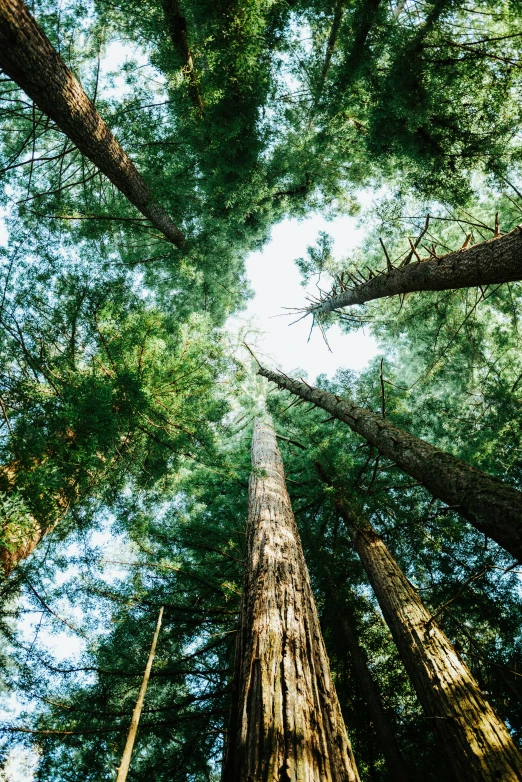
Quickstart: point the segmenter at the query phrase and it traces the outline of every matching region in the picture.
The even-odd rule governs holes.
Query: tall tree
[[[334,687],[298,532],[286,487],[282,460],[271,421],[256,419],[252,443],[252,472],[249,485],[249,518],[247,532],[244,579],[236,653],[233,700],[223,777],[224,782],[239,782],[243,780],[284,779],[299,782],[311,779],[353,782],[359,779]]]
[[[427,717],[433,721],[434,730],[438,735],[449,764],[459,782],[466,782],[471,779],[485,782],[494,779],[516,782],[522,775],[522,758],[515,746],[504,724],[497,716],[483,695],[470,672],[419,597],[369,520],[349,507],[339,493],[335,499],[336,509],[346,524],[354,546],[365,568],[386,621],[397,644],[399,653],[410,676]],[[330,482],[328,475],[322,466],[317,465],[324,480]]]
[[[353,617],[339,596],[338,590],[332,579],[327,577],[326,599],[330,601],[340,627],[342,638],[349,652],[353,671],[357,681],[357,685],[367,706],[369,715],[375,729],[375,733],[385,760],[390,782],[407,782],[412,779],[411,774],[406,765],[398,744],[392,724],[385,708],[376,682],[369,667],[366,653],[359,641]]]
[[[434,291],[451,290],[468,287],[477,287],[514,281],[522,279],[522,231],[518,226],[514,231],[508,234],[471,247],[467,246],[458,251],[439,256],[432,252],[428,258],[421,258],[415,247],[404,264],[397,269],[389,262],[387,270],[339,294],[334,293],[325,297],[323,301],[308,308],[309,312],[318,315],[345,307],[361,304],[377,299],[417,291]],[[409,259],[415,254],[417,258],[416,263],[409,263]]]
[[[71,140],[108,178],[131,202],[146,217],[176,246],[181,247],[185,242],[184,234],[174,224],[163,208],[155,203],[149,188],[126,153],[118,143],[77,80],[30,13],[23,0],[3,0],[0,4],[0,66],[58,126]]]
[[[409,475],[421,482],[435,496],[454,508],[480,531],[497,542],[518,559],[522,559],[522,493],[513,487],[493,477],[395,426],[384,418],[335,395],[260,366],[258,373],[283,388],[325,410],[360,434],[382,454],[390,458]]]

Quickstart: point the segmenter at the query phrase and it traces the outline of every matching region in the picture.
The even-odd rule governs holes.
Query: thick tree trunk
[[[68,497],[64,491],[57,498],[59,513],[52,522],[40,520],[33,515],[28,513],[22,518],[0,518],[0,576],[8,577],[18,565],[32,553],[46,535],[56,527],[68,510],[71,504],[76,498],[73,491]],[[14,461],[9,464],[0,466],[0,492],[6,492],[8,496],[15,486],[15,478],[18,467]]]
[[[408,782],[411,778],[399,748],[391,721],[384,707],[379,690],[370,670],[366,653],[360,644],[353,623],[353,619],[347,615],[347,610],[338,597],[334,585],[330,583],[328,599],[334,607],[336,617],[339,622],[339,628],[348,650],[357,686],[367,706],[369,717],[374,727],[380,749],[384,757],[390,782]]]
[[[346,523],[354,545],[366,571],[386,621],[397,645],[399,653],[416,691],[422,707],[444,749],[448,763],[458,782],[491,782],[497,780],[504,782],[515,782],[522,779],[522,759],[505,726],[488,703],[466,665],[460,659],[446,636],[439,628],[376,531],[368,521],[350,511],[342,501],[337,500],[337,510]]]
[[[423,484],[432,494],[452,507],[480,531],[503,547],[518,560],[522,560],[522,493],[518,490],[395,426],[376,414],[328,392],[315,388],[281,374],[260,367],[257,372],[279,386],[329,412],[332,416],[349,425],[352,430],[361,435],[383,455],[391,459],[408,474]]]
[[[439,257],[426,259],[398,268],[392,269],[338,295],[329,297],[323,302],[308,308],[310,312],[317,315],[350,306],[359,305],[372,300],[411,292],[428,291],[438,291],[498,284],[522,279],[522,230],[518,228],[503,237],[494,238],[480,244]]]
[[[43,527],[32,517],[21,527],[15,525],[8,526],[2,533],[0,544],[0,574],[7,577],[11,574],[18,564],[28,557],[38,545],[47,533],[52,529]]]
[[[249,487],[249,517],[247,530],[244,580],[236,654],[233,700],[223,777],[225,782],[355,782],[359,779],[331,676],[308,574],[297,529],[285,483],[284,471],[272,424],[258,420],[255,426],[252,447],[252,471]]]
[[[203,118],[205,114],[204,106],[200,91],[196,72],[195,71],[192,55],[188,41],[186,19],[181,12],[179,4],[177,0],[162,0],[165,19],[174,48],[183,65],[183,71],[187,79],[190,96],[194,105],[198,110]]]
[[[92,161],[141,213],[175,245],[181,247],[185,242],[185,237],[162,208],[153,201],[148,187],[128,156],[116,140],[75,77],[65,64],[31,14],[22,0],[0,0],[0,68],[21,87],[42,111],[47,114],[78,148],[85,155]]]

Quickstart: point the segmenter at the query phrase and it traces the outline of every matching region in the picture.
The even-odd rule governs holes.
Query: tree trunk
[[[488,703],[466,665],[460,659],[446,636],[439,628],[376,531],[369,522],[350,510],[342,500],[338,499],[335,506],[347,526],[355,548],[366,571],[386,621],[397,645],[400,656],[411,679],[426,717],[433,722],[433,728],[446,754],[448,763],[458,782],[490,782],[497,780],[504,782],[514,782],[522,780],[522,759],[505,726]]]
[[[383,455],[389,458],[416,480],[423,483],[430,492],[456,510],[480,531],[503,547],[518,560],[522,560],[522,495],[520,491],[393,425],[378,415],[337,396],[286,376],[260,367],[258,373],[285,389],[327,411],[334,417],[350,426],[353,431],[361,435]]]
[[[357,305],[373,300],[405,293],[423,291],[438,291],[498,284],[522,279],[522,230],[518,228],[504,236],[492,239],[469,248],[456,251],[437,258],[425,259],[381,274],[353,288],[309,308],[310,312],[317,315],[350,306]]]
[[[380,693],[369,667],[366,652],[360,644],[353,623],[353,619],[347,615],[347,607],[341,603],[334,585],[329,581],[329,589],[328,600],[334,606],[336,619],[339,621],[340,629],[348,650],[357,686],[367,706],[370,719],[374,727],[380,748],[385,760],[390,782],[409,782],[411,776],[406,766],[397,742],[392,724],[383,704]]]
[[[236,653],[233,701],[223,776],[224,782],[358,782],[358,775],[331,676],[314,600],[298,532],[286,487],[283,466],[272,425],[258,420],[255,424],[252,447],[252,472],[249,485],[249,517],[247,530],[244,580]]]
[[[125,782],[127,778],[128,773],[139,722],[153,662],[158,638],[160,630],[164,608],[163,605],[160,609],[153,639],[147,663],[138,697],[133,713],[125,747],[119,769],[116,782]]]
[[[345,89],[353,83],[358,71],[362,64],[368,38],[374,24],[380,4],[381,0],[363,0],[360,7],[356,10],[356,16],[354,22],[355,34],[351,49],[345,60],[343,72],[339,80],[340,86]]]
[[[22,527],[10,525],[2,531],[0,546],[0,574],[7,578],[11,574],[18,564],[29,556],[38,545],[47,533],[51,531],[55,525],[46,528],[42,526],[31,516]]]
[[[20,86],[41,110],[49,116],[86,157],[90,159],[144,216],[175,245],[181,247],[185,242],[185,237],[162,208],[153,201],[148,187],[128,156],[116,140],[75,77],[55,50],[43,31],[36,22],[22,0],[0,0],[0,68]]]
[[[338,0],[336,5],[329,36],[327,44],[325,57],[316,91],[316,102],[320,99],[328,73],[330,66],[332,57],[336,46],[338,35],[346,6],[346,0]]]
[[[162,0],[165,19],[174,48],[183,65],[183,71],[188,81],[189,93],[193,103],[203,119],[205,113],[204,106],[199,87],[197,76],[194,67],[192,55],[188,41],[186,19],[181,12],[179,4],[177,0]]]
[[[0,576],[7,577],[11,574],[18,564],[28,557],[35,549],[44,537],[56,527],[73,503],[78,499],[74,491],[74,487],[70,487],[70,494],[63,491],[58,494],[57,501],[59,512],[51,521],[40,520],[31,513],[24,513],[21,517],[15,513],[13,518],[0,518]],[[5,493],[8,497],[16,485],[15,480],[18,466],[14,461],[8,464],[0,466],[0,493]]]

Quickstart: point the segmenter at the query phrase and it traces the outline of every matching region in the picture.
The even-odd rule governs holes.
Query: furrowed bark
[[[514,231],[499,238],[494,238],[480,244],[435,258],[431,258],[413,263],[376,276],[364,283],[309,308],[309,312],[317,315],[350,306],[363,304],[369,301],[411,292],[430,291],[438,291],[505,283],[522,279],[522,230],[517,227]]]
[[[468,668],[459,657],[449,640],[437,625],[378,534],[368,520],[355,515],[340,498],[336,500],[336,508],[346,524],[355,548],[362,562],[404,664],[426,716],[431,721],[457,782],[491,782],[497,780],[504,782],[514,782],[522,780],[522,757],[515,746],[505,725],[495,713],[481,691]]]
[[[383,704],[380,693],[369,667],[366,653],[360,644],[353,623],[353,618],[347,615],[347,609],[340,601],[334,585],[330,581],[328,598],[335,609],[336,616],[340,625],[340,629],[348,651],[358,688],[367,706],[370,719],[374,727],[380,748],[385,760],[390,782],[409,782],[411,777],[400,751],[392,724]]]
[[[225,782],[358,782],[358,775],[332,680],[317,613],[299,536],[286,487],[283,466],[272,425],[258,420],[255,425],[252,447],[252,472],[249,485],[249,517],[247,530],[244,580],[236,654],[233,699],[223,776]]]
[[[171,39],[175,50],[183,65],[183,71],[187,79],[190,96],[194,105],[198,110],[203,118],[205,114],[204,106],[200,91],[196,72],[195,71],[192,55],[188,41],[186,19],[181,12],[179,4],[176,0],[163,0],[162,4],[165,18]]]
[[[393,425],[378,415],[337,396],[270,370],[260,367],[258,373],[279,386],[329,412],[331,416],[347,424],[355,432],[361,435],[383,455],[389,458],[414,479],[422,483],[433,495],[452,507],[480,531],[503,547],[518,560],[522,561],[522,492]]]
[[[31,14],[22,0],[0,0],[0,67],[11,79],[17,83],[43,112],[47,114],[84,155],[89,158],[144,216],[176,246],[181,248],[185,243],[185,236],[174,224],[164,209],[153,201],[148,187],[128,156],[116,140],[73,74],[67,67]]]

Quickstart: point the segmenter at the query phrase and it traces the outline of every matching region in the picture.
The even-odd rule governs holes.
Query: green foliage
[[[52,526],[69,507],[94,495],[108,499],[131,481],[136,488],[149,486],[172,473],[192,449],[212,449],[214,435],[211,424],[220,420],[227,406],[224,400],[214,393],[215,382],[225,366],[221,336],[210,328],[207,318],[195,314],[186,324],[178,324],[125,285],[118,277],[97,282],[84,275],[70,275],[38,280],[30,275],[25,288],[21,280],[14,296],[4,308],[1,350],[5,369],[0,389],[4,415],[4,440],[0,445],[2,490],[17,490],[41,525]]]
[[[0,493],[0,547],[9,551],[13,551],[20,546],[26,538],[30,536],[34,525],[34,521],[28,508],[24,500],[18,493],[12,491],[8,493],[4,492]]]
[[[227,317],[243,308],[250,294],[244,272],[245,256],[265,243],[274,224],[288,216],[356,214],[361,186],[385,193],[372,212],[365,211],[366,240],[347,262],[334,258],[328,233],[297,262],[305,280],[344,286],[343,271],[365,276],[385,267],[381,237],[394,264],[404,259],[431,214],[425,242],[438,253],[491,236],[496,210],[506,231],[520,222],[520,7],[507,1],[406,3],[244,0],[89,2],[38,0],[34,13],[160,201],[189,238],[182,253],[166,243],[10,80],[0,78],[0,165],[10,249],[0,248],[0,544],[12,548],[36,525],[53,532],[3,588],[0,622],[1,685],[18,696],[20,714],[4,717],[1,759],[17,744],[39,752],[37,780],[114,780],[160,605],[166,609],[129,780],[217,780],[226,729],[246,523],[251,425],[266,387],[238,364],[232,339],[222,329]],[[339,609],[355,626],[408,765],[418,780],[444,779],[440,755],[364,574],[315,464],[320,461],[335,486],[368,515],[518,741],[522,740],[519,571],[508,556],[340,424],[278,392],[267,396],[279,434],[291,497],[302,537],[337,689],[363,780],[385,781],[388,773],[340,630]],[[346,332],[365,324],[381,344],[385,398],[380,384],[380,356],[359,374],[346,370],[321,385],[386,415],[391,421],[520,488],[522,481],[520,282],[480,289],[418,294],[374,302],[345,315],[329,314],[320,326],[338,322]],[[110,73],[107,59],[127,57]]]

